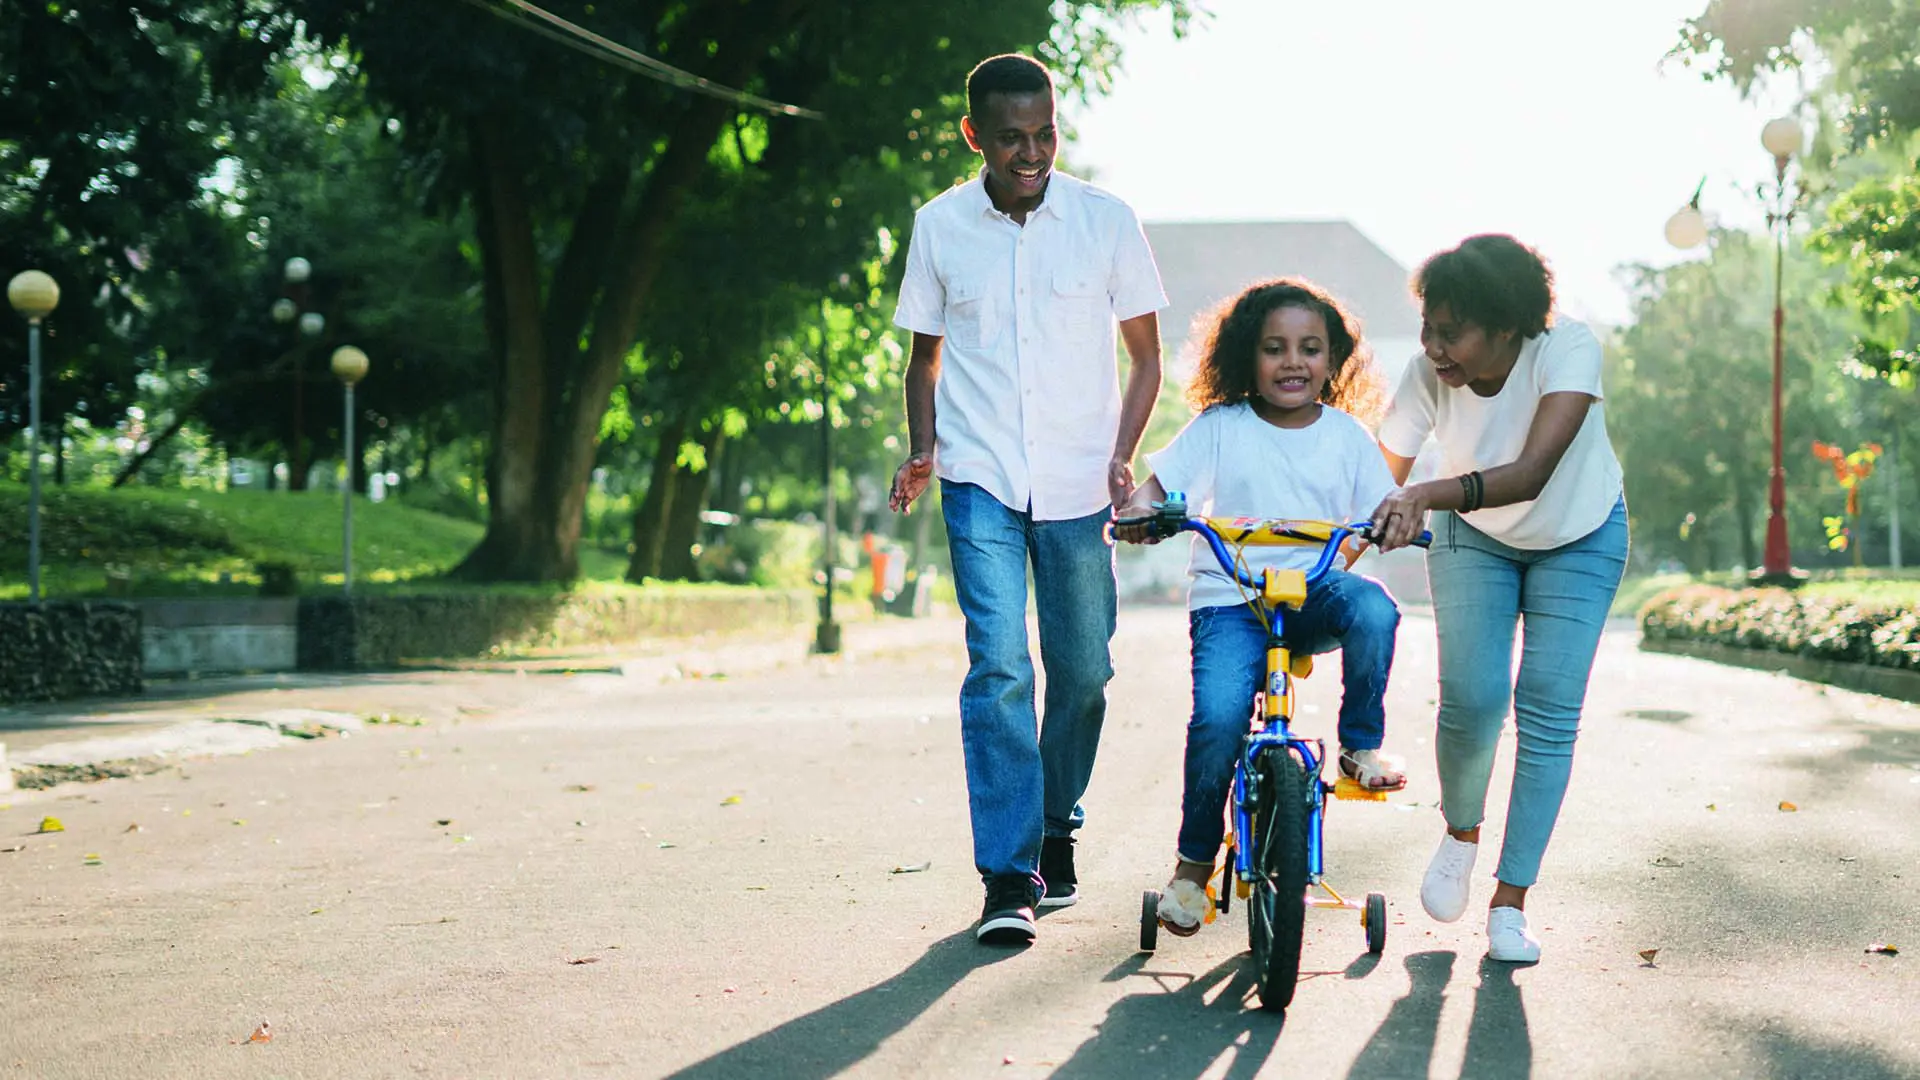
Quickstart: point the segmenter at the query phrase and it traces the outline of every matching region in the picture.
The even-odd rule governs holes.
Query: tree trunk
[[[676,464],[687,426],[685,416],[676,416],[661,429],[646,493],[634,515],[631,552],[625,580],[636,583],[659,577],[666,527],[676,490]]]
[[[578,575],[577,551],[601,422],[635,339],[680,206],[706,169],[708,152],[735,106],[715,98],[693,97],[674,125],[631,214],[614,230],[626,184],[601,176],[590,183],[559,266],[561,280],[606,283],[593,304],[583,303],[579,288],[558,289],[547,295],[544,319],[529,196],[517,168],[514,135],[491,122],[476,122],[470,136],[477,179],[474,190],[483,260],[488,331],[498,371],[487,534],[454,573],[484,580],[568,580]],[[774,0],[766,17],[740,22],[750,29],[721,48],[710,77],[729,86],[746,83],[798,6],[797,0]],[[637,513],[635,559],[628,572],[645,563]],[[632,163],[612,154],[606,167],[633,169]]]
[[[699,541],[700,516],[707,506],[713,479],[717,474],[718,459],[724,448],[724,432],[721,423],[715,420],[699,439],[705,455],[705,467],[699,470],[683,467],[675,470],[673,499],[666,521],[665,539],[662,545],[658,577],[667,580],[698,580],[698,567],[691,548]]]
[[[1732,490],[1741,562],[1749,570],[1758,568],[1761,564],[1759,552],[1755,540],[1756,524],[1751,486],[1735,472],[1731,472]]]

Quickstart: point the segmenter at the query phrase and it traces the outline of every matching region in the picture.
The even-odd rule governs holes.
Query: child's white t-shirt
[[[1591,329],[1575,320],[1557,319],[1550,331],[1526,340],[1501,392],[1486,398],[1465,387],[1442,386],[1431,362],[1419,355],[1408,366],[1379,430],[1380,443],[1396,456],[1416,457],[1430,432],[1439,445],[1442,475],[1449,477],[1510,464],[1519,458],[1542,397],[1551,392],[1578,392],[1594,398],[1581,427],[1540,494],[1530,501],[1478,510],[1462,518],[1488,536],[1521,550],[1551,550],[1586,536],[1606,522],[1622,493],[1622,471],[1606,432],[1602,383],[1602,347]]]
[[[1395,485],[1372,435],[1353,416],[1327,405],[1313,424],[1301,429],[1279,428],[1260,418],[1249,403],[1211,407],[1192,420],[1167,446],[1146,458],[1163,489],[1186,493],[1190,515],[1227,517],[1282,518],[1347,522],[1368,518]],[[1241,586],[1224,572],[1204,539],[1193,535],[1190,563],[1189,609],[1244,603],[1246,595]],[[1310,546],[1247,546],[1244,550],[1248,572],[1255,577],[1265,568],[1310,568],[1322,549]]]

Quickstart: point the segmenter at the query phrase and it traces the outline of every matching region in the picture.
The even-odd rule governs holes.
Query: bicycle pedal
[[[1341,776],[1332,787],[1332,794],[1336,799],[1354,801],[1386,801],[1390,792],[1386,790],[1367,788],[1351,777]]]

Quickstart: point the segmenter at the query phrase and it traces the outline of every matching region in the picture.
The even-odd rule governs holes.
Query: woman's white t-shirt
[[[1499,393],[1485,398],[1468,388],[1445,387],[1423,353],[1410,361],[1379,430],[1380,444],[1397,456],[1413,458],[1431,433],[1441,451],[1441,472],[1448,477],[1510,464],[1518,460],[1543,395],[1558,392],[1579,392],[1595,398],[1581,427],[1540,494],[1530,501],[1478,510],[1463,516],[1471,526],[1514,548],[1546,551],[1582,538],[1605,523],[1622,494],[1622,471],[1605,429],[1601,344],[1586,324],[1557,318],[1550,330],[1524,342],[1517,361]]]
[[[1147,456],[1154,475],[1166,490],[1185,492],[1191,514],[1226,517],[1285,518],[1349,522],[1367,517],[1396,485],[1372,436],[1353,416],[1327,405],[1314,423],[1299,429],[1279,428],[1260,418],[1248,403],[1212,407],[1193,419],[1166,447]],[[1189,608],[1193,609],[1242,603],[1246,599],[1240,584],[1223,572],[1204,539],[1191,537]],[[1247,571],[1256,576],[1265,568],[1311,568],[1322,550],[1313,546],[1246,546]]]

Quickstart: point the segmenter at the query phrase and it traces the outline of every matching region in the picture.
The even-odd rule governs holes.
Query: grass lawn
[[[46,597],[125,595],[249,595],[258,591],[258,563],[282,563],[292,567],[303,589],[340,584],[342,549],[342,506],[337,492],[216,492],[130,487],[114,491],[91,487],[47,488],[42,489],[42,586]],[[359,497],[354,506],[356,583],[376,589],[405,583],[409,590],[464,587],[428,581],[453,567],[477,544],[484,531],[480,524],[384,501],[376,504]],[[25,485],[0,481],[0,600],[26,598],[29,494]],[[581,550],[583,580],[612,588],[624,570],[624,557],[596,549]]]

